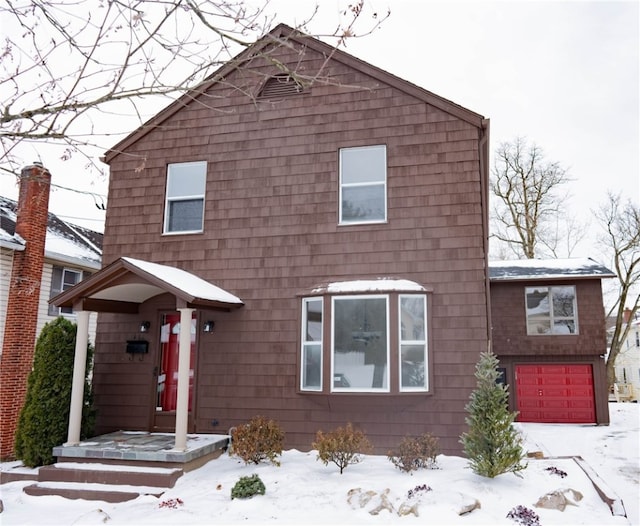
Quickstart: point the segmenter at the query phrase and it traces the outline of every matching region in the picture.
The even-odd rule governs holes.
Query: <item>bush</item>
[[[263,460],[267,460],[277,466],[281,465],[276,458],[282,454],[284,438],[284,433],[277,422],[269,420],[262,416],[256,416],[247,423],[232,430],[231,435],[231,445],[230,454],[238,456],[247,464],[251,463],[258,464]]]
[[[317,459],[321,460],[326,466],[330,461],[338,466],[341,474],[348,465],[359,463],[362,459],[362,455],[369,453],[374,449],[362,431],[353,429],[350,422],[344,429],[340,427],[326,434],[321,431],[317,431],[316,440],[311,446],[318,451]]]
[[[469,415],[465,420],[469,427],[469,431],[461,436],[460,441],[469,460],[470,466],[474,473],[491,478],[504,473],[511,472],[515,473],[527,467],[522,461],[524,454],[521,435],[514,429],[513,424],[517,413],[508,411],[508,395],[507,386],[499,384],[498,358],[490,351],[481,354],[476,370],[477,388],[471,394],[469,403],[465,407]]]
[[[77,325],[61,316],[45,325],[37,341],[34,356],[33,368],[28,378],[25,403],[20,413],[16,431],[15,444],[15,455],[25,466],[34,467],[54,463],[53,448],[62,444],[67,440]],[[91,435],[96,412],[92,409],[90,386],[87,379],[92,361],[93,349],[90,345],[87,354],[87,361],[81,429],[81,439]]]
[[[508,512],[507,517],[513,520],[519,524],[523,526],[540,526],[539,517],[534,511],[529,509],[521,505],[519,505]]]
[[[241,477],[231,490],[231,498],[250,498],[257,494],[264,495],[266,490],[265,486],[257,474]]]
[[[401,442],[397,452],[389,451],[388,458],[396,467],[402,471],[409,472],[422,468],[433,469],[437,468],[436,458],[440,452],[438,438],[428,433],[426,433],[418,437],[405,437]]]

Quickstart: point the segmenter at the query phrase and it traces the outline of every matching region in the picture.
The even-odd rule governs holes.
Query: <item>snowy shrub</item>
[[[389,451],[387,457],[395,466],[402,471],[409,472],[422,468],[433,469],[437,469],[436,457],[439,455],[439,439],[428,433],[426,433],[418,437],[405,437],[401,442],[397,451]]]
[[[257,494],[264,495],[266,490],[265,486],[257,474],[249,476],[244,476],[239,479],[231,490],[231,499],[239,498],[241,499],[250,498]]]
[[[353,429],[351,423],[348,423],[345,428],[340,427],[325,434],[321,431],[317,431],[316,440],[311,446],[318,451],[317,459],[321,460],[326,466],[330,462],[337,464],[341,474],[348,465],[359,463],[362,459],[362,455],[370,453],[373,449],[371,444],[362,431]]]
[[[176,509],[184,504],[182,500],[179,498],[173,498],[171,499],[165,500],[159,503],[159,508],[163,508]]]
[[[251,421],[246,424],[233,429],[231,433],[231,445],[230,454],[238,456],[247,464],[251,463],[258,464],[263,460],[267,460],[277,466],[281,465],[276,458],[282,454],[284,438],[284,433],[277,422],[273,420],[268,420],[262,416],[256,416]]]
[[[27,391],[24,405],[20,413],[15,436],[15,455],[25,466],[32,467],[51,464],[55,461],[52,449],[65,442],[67,438],[75,353],[76,325],[63,317],[59,317],[44,326],[38,338],[35,349],[33,367],[27,381]],[[90,344],[87,351],[87,361],[84,394],[84,404],[82,410],[81,439],[91,435],[95,418],[95,411],[92,406],[90,385],[87,379],[90,372],[92,361],[93,348]]]
[[[553,466],[546,468],[546,471],[548,471],[553,474],[560,476],[561,478],[565,478],[567,475],[568,474],[564,471],[557,468]]]
[[[539,516],[533,511],[521,505],[514,508],[507,514],[507,518],[511,519],[523,526],[540,526],[539,520]]]
[[[408,491],[407,494],[407,498],[409,499],[416,498],[427,492],[432,491],[432,488],[425,484],[421,484],[423,485],[418,485],[414,488]]]

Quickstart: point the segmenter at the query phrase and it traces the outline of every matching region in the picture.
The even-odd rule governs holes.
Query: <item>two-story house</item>
[[[488,244],[488,120],[482,116],[281,24],[192,92],[177,100],[105,154],[110,176],[102,271],[54,299],[56,306],[74,306],[83,325],[88,312],[100,311],[93,379],[98,434],[120,429],[176,432],[176,449],[185,449],[186,432],[223,433],[259,414],[277,420],[286,432],[286,447],[309,449],[316,432],[351,423],[365,431],[380,453],[396,446],[403,437],[429,432],[438,437],[444,454],[460,453],[459,436],[466,430],[465,407],[476,384],[474,373],[480,353],[489,349],[492,336]],[[520,325],[525,328],[524,288],[510,311],[522,306]],[[501,358],[506,362],[519,350],[498,346]],[[595,277],[584,289],[599,303]],[[68,443],[77,443],[77,423]],[[587,351],[594,352],[605,329]],[[541,338],[530,343],[558,343]]]

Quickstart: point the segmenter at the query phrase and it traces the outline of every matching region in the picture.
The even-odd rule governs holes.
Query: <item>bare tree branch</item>
[[[615,323],[611,337],[610,348],[606,364],[608,387],[614,386],[615,378],[615,360],[620,353],[624,342],[630,333],[632,321],[640,308],[640,294],[638,290],[640,283],[640,207],[629,200],[623,202],[621,196],[609,193],[606,201],[594,214],[600,225],[603,232],[599,240],[608,253],[617,278],[617,289],[616,300],[607,313],[607,317],[615,316]],[[625,312],[628,308],[629,318],[625,321]]]
[[[191,90],[238,54],[268,33],[275,23],[275,15],[269,13],[269,1],[227,0],[0,0],[0,19],[5,35],[0,57],[0,170],[17,174],[25,163],[18,153],[22,144],[43,142],[63,144],[68,155],[86,152],[89,146],[105,149],[112,144],[100,144],[101,140],[112,137],[113,130],[106,127],[107,117],[115,113],[138,117],[136,125],[142,125],[146,118],[157,112],[159,103],[165,105]],[[357,0],[340,14],[342,22],[330,31],[312,36],[323,39],[336,48],[345,46],[348,39],[369,34],[388,17],[389,13],[380,16],[365,5],[365,0]],[[317,71],[301,73],[279,63],[265,46],[261,56],[302,83],[331,82],[322,72],[326,63]],[[309,16],[294,28],[304,32],[319,10],[311,5]],[[274,39],[273,46],[287,46],[286,39]],[[206,105],[206,97],[199,96],[198,103]]]
[[[560,192],[561,187],[570,181],[566,170],[559,163],[546,161],[542,149],[535,144],[528,145],[524,138],[518,137],[512,142],[503,143],[497,148],[491,176],[490,187],[493,199],[492,214],[493,231],[491,237],[507,246],[515,256],[529,258],[545,255],[557,256],[559,251],[559,243],[563,240],[571,238],[564,246],[569,253],[585,235],[585,229],[563,212],[563,206],[566,201],[567,195]]]

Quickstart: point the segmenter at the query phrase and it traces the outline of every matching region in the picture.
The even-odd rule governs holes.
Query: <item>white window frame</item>
[[[399,372],[398,384],[400,392],[424,392],[428,391],[429,385],[428,348],[427,337],[428,333],[427,324],[427,305],[426,296],[422,294],[398,294],[398,358]],[[423,339],[407,338],[403,339],[402,332],[402,298],[421,299],[423,304]],[[403,384],[403,353],[402,355],[403,346],[423,346],[424,372],[424,384],[421,386],[408,386],[406,388]]]
[[[374,145],[372,146],[366,146],[343,148],[339,149],[339,177],[340,181],[339,188],[339,225],[346,225],[385,223],[387,220],[387,154],[386,145]],[[343,211],[343,193],[345,189],[378,187],[383,186],[383,217],[379,218],[363,220],[351,219],[345,219]],[[374,179],[355,182],[345,182],[344,165],[345,164],[343,159],[344,155],[361,151],[366,151],[381,150],[383,154],[383,180]]]
[[[323,388],[323,354],[324,350],[323,345],[324,315],[324,303],[322,297],[309,297],[302,300],[302,315],[301,338],[301,358],[300,381],[300,390],[305,391],[320,392]],[[309,386],[305,385],[306,374],[307,358],[305,351],[307,347],[315,347],[319,348],[320,359],[319,368],[319,386]],[[314,302],[320,302],[320,340],[310,340],[306,338],[307,333],[308,313],[308,304]]]
[[[385,294],[358,294],[354,295],[332,296],[331,327],[331,373],[330,392],[335,393],[386,393],[390,392],[390,368],[391,364],[390,359],[390,329],[389,306],[389,295]],[[385,343],[386,349],[386,369],[382,387],[377,388],[334,387],[335,375],[340,373],[336,372],[335,361],[335,345],[336,303],[340,301],[349,300],[366,300],[369,299],[385,299],[386,331],[386,339]]]
[[[525,287],[525,311],[527,335],[532,336],[574,336],[579,334],[578,314],[577,305],[577,291],[575,285],[558,285],[554,286],[539,286]],[[530,316],[527,300],[529,294],[535,291],[546,291],[549,299],[549,316],[544,318],[540,317],[537,319],[549,321],[550,331],[541,333],[533,331],[533,316]],[[573,316],[558,316],[554,314],[553,301],[554,291],[561,288],[573,288]],[[554,330],[556,322],[561,321],[573,321],[574,327],[574,332],[570,333],[558,332]]]
[[[190,161],[192,162],[169,163],[167,166],[167,177],[165,201],[165,213],[163,229],[163,234],[184,234],[199,233],[203,232],[204,226],[204,217],[206,186],[207,172],[207,161]],[[183,201],[195,201],[200,199],[202,206],[201,219],[201,223],[199,228],[183,230],[174,230],[170,229],[171,217],[171,204]],[[201,184],[202,190],[198,193],[185,194],[178,193],[173,195],[172,188],[176,188],[172,181],[173,178],[178,176],[175,171],[179,168],[184,169],[190,167],[199,171],[196,175],[202,178]]]
[[[50,292],[50,298],[55,296],[74,286],[82,281],[83,277],[83,270],[71,268],[58,265],[52,265]],[[76,315],[72,307],[58,307],[51,305],[50,306],[47,313],[51,316],[69,316],[73,317]],[[65,276],[68,274],[75,274],[77,278],[76,283],[65,285]],[[61,270],[59,283],[54,283],[56,268]]]

